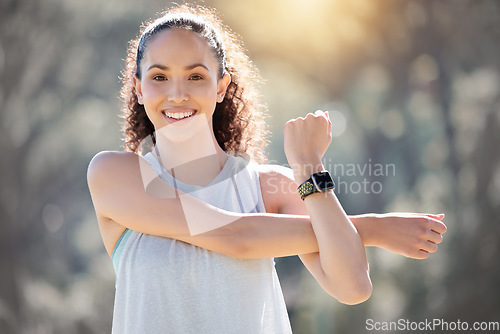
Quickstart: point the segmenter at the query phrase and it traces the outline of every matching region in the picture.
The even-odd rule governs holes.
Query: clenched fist
[[[317,110],[314,114],[310,113],[304,118],[300,117],[296,119],[289,120],[285,125],[284,130],[284,146],[285,152],[289,165],[293,169],[296,176],[299,174],[309,177],[312,173],[319,171],[322,167],[321,160],[332,140],[331,130],[332,126],[328,112]]]

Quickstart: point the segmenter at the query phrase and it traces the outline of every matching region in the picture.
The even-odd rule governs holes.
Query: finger
[[[438,247],[435,243],[429,241],[425,241],[427,242],[424,242],[423,247],[422,246],[421,250],[426,251],[429,253],[433,253],[437,251]]]
[[[331,120],[329,115],[329,111],[324,111],[324,117],[329,121],[327,122],[331,123]]]
[[[445,215],[446,214],[443,213],[439,214],[426,214],[426,216],[436,219],[440,220],[444,219]]]
[[[445,233],[447,230],[447,228],[445,224],[439,220],[433,219],[428,219],[428,224],[429,229],[441,234]]]
[[[422,213],[410,212],[406,212],[408,213],[402,213],[406,215],[419,216],[424,216],[429,217],[435,219],[442,220],[445,216],[445,214],[443,213],[438,214]]]
[[[331,122],[330,120],[328,111],[316,110],[318,111],[315,111],[314,115],[319,117],[323,117],[329,121],[330,122]]]
[[[416,259],[427,259],[429,256],[429,252],[428,252],[424,250],[421,249],[416,252],[415,256],[412,256]]]
[[[428,237],[427,235],[428,241],[435,243],[436,244],[437,244],[441,243],[443,239],[443,236],[440,234],[434,231],[430,230],[428,233]]]

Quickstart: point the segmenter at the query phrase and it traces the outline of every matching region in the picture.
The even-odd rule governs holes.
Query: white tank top
[[[236,259],[173,239],[154,236],[127,230],[116,244],[112,257],[116,273],[116,289],[112,333],[117,334],[129,334],[146,333],[150,334],[181,333],[205,334],[239,333],[243,334],[292,333],[282,292],[272,258],[264,259]],[[143,157],[163,180],[183,191],[222,209],[235,212],[265,212],[260,188],[257,165],[240,157],[230,156],[219,174],[209,185],[202,187],[184,184],[165,171],[150,151]]]

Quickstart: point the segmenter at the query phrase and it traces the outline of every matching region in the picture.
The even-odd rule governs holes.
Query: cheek
[[[143,90],[143,96],[146,98],[153,99],[156,97],[160,96],[162,92],[159,85],[145,84]]]
[[[193,93],[200,98],[208,102],[208,101],[215,100],[217,96],[217,89],[216,85],[210,84],[208,85],[200,85],[196,87],[193,88]]]
[[[161,104],[162,98],[164,95],[158,85],[145,84],[142,91],[143,93],[143,100],[144,104],[143,104],[146,114],[150,120],[155,124],[159,116],[156,112],[157,107]]]

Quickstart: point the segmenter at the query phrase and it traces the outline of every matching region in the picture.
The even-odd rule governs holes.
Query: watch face
[[[315,185],[318,190],[322,190],[331,189],[335,187],[335,184],[330,175],[328,171],[322,171],[324,172],[320,172],[313,175],[313,181]]]

